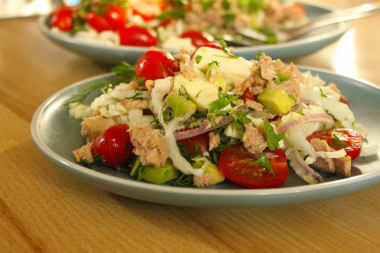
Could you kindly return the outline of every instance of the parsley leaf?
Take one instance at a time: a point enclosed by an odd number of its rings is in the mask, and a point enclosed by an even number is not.
[[[244,124],[247,124],[252,122],[251,119],[250,119],[246,116],[244,112],[240,111],[239,111],[231,115],[233,116],[233,121],[237,130],[241,131],[243,134],[245,131]]]
[[[202,55],[198,55],[195,57],[195,61],[198,65],[200,63],[203,57]]]
[[[322,97],[327,98],[327,95],[324,94],[322,88],[320,88],[320,93]]]
[[[276,84],[280,84],[288,80],[291,75],[291,74],[278,73],[276,77],[275,78]]]
[[[267,169],[275,176],[275,174],[269,160],[266,155],[265,153],[260,153],[260,154],[259,158],[255,161],[254,162],[250,162],[249,165],[257,166],[261,166],[266,168]]]
[[[332,139],[332,143],[330,145],[334,148],[340,149],[344,148],[348,146],[348,144],[339,139],[339,137],[337,135],[333,134]]]
[[[279,140],[280,142],[283,138],[285,134],[285,131],[282,132],[278,134],[275,133],[274,129],[269,122],[267,118],[265,118],[264,123],[264,132],[267,142],[269,149],[272,151],[279,147]]]

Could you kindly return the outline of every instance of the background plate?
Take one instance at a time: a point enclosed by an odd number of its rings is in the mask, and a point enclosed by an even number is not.
[[[260,50],[275,59],[279,58],[285,60],[305,55],[318,50],[330,44],[338,39],[349,29],[349,23],[340,23],[323,28],[309,33],[298,39],[288,42],[269,45],[264,45],[248,47],[236,47],[234,54],[242,56],[249,59],[255,58]],[[134,64],[140,56],[146,52],[147,48],[127,46],[111,46],[94,44],[77,40],[73,38],[61,36],[50,31],[50,18],[48,15],[40,17],[39,22],[39,27],[43,34],[54,43],[66,49],[83,56],[99,62],[114,64],[119,64],[122,60]],[[309,19],[331,12],[333,9],[307,4],[303,4],[307,10],[307,15]],[[170,53],[174,50],[168,50]]]
[[[242,188],[229,182],[225,182],[210,188],[175,187],[168,185],[156,185],[131,179],[126,173],[119,173],[112,169],[98,166],[93,169],[89,169],[76,163],[72,151],[85,143],[84,139],[80,134],[80,120],[75,120],[69,117],[67,108],[62,105],[67,99],[78,92],[86,83],[99,80],[113,79],[113,74],[107,74],[82,81],[74,84],[60,91],[48,99],[38,108],[33,117],[31,125],[31,130],[34,142],[43,154],[57,166],[88,183],[105,190],[131,198],[164,204],[184,206],[192,206],[247,207],[280,205],[301,203],[325,199],[347,194],[363,189],[380,182],[380,166],[379,155],[367,159],[359,158],[352,164],[358,169],[356,172],[357,176],[343,179],[336,177],[325,178],[325,182],[314,185],[308,185],[291,170],[288,181],[279,188],[267,189],[248,189]],[[334,82],[342,91],[349,102],[358,122],[362,123],[368,130],[368,136],[369,144],[380,144],[379,120],[380,116],[380,89],[368,83],[319,70],[300,68],[301,71],[311,71],[313,75],[318,75],[327,82]],[[99,94],[92,94],[92,99]]]

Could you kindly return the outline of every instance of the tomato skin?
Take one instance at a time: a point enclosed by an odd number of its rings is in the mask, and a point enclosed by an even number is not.
[[[339,101],[349,106],[350,106],[349,103],[345,98],[346,97],[341,96],[340,97]]]
[[[157,43],[157,38],[150,32],[146,29],[136,26],[132,25],[134,26],[130,26],[124,27],[119,29],[118,32],[120,39],[120,44],[122,45],[135,46],[139,46],[148,47],[155,46]]]
[[[129,127],[127,124],[117,124],[109,128],[97,137],[94,141],[92,145],[92,150],[94,155],[104,156],[104,164],[111,167],[122,164],[128,160],[133,156],[132,149],[133,151],[133,146],[130,140],[130,136],[128,131]]]
[[[187,149],[191,155],[194,155],[196,151],[195,146],[197,142],[198,147],[199,155],[201,155],[208,151],[209,143],[209,138],[208,133],[204,133],[190,138],[178,141],[179,143],[183,143],[184,145],[180,147],[182,147]]]
[[[67,6],[62,6],[58,8],[51,14],[51,26],[59,28],[62,31],[68,31],[72,29],[74,25],[73,14],[73,9]]]
[[[287,159],[284,151],[278,148],[273,151],[268,151],[271,155],[269,159],[275,175],[274,175],[267,169],[261,166],[250,165],[250,162],[256,161],[259,156],[251,153],[245,149],[243,145],[240,143],[228,147],[222,151],[219,161],[219,168],[221,172],[226,178],[235,183],[250,188],[270,188],[282,185],[287,179],[289,174],[289,170],[287,164]]]
[[[222,50],[222,47],[220,45],[213,43],[209,42],[209,43],[202,44],[202,45],[197,47],[197,49],[201,48],[202,47],[208,47],[216,49]]]
[[[292,8],[298,9],[299,10],[303,13],[306,14],[307,11],[306,10],[305,6],[301,5],[303,4],[294,3],[292,6]]]
[[[200,47],[205,44],[208,43],[212,42],[211,41],[206,35],[198,31],[193,31],[193,30],[191,31],[187,31],[181,34],[180,37],[183,38],[187,38],[191,39],[192,45],[196,47]]]
[[[249,89],[246,89],[243,94],[243,99],[244,101],[248,100],[252,100],[257,102],[257,96],[254,95],[249,92]]]
[[[350,129],[338,128],[340,129],[330,129],[323,131],[317,131],[308,136],[307,139],[309,141],[314,138],[317,138],[326,141],[330,147],[336,150],[337,150],[341,149],[339,148],[334,147],[334,142],[332,134],[335,132],[339,133],[339,135],[335,135],[339,138],[339,140],[347,144],[347,148],[346,146],[344,149],[349,157],[350,156],[352,160],[356,159],[360,154],[363,142],[363,135],[358,132],[358,131]]]
[[[164,51],[160,51],[150,50],[145,53],[137,62],[135,66],[136,78],[145,78],[145,80],[151,80],[162,79],[170,76],[174,76],[175,73],[179,71],[179,65],[172,55]]]
[[[107,8],[104,14],[104,16],[107,21],[112,27],[115,30],[119,28],[121,28],[125,26],[125,23],[127,18],[126,11],[122,6],[110,4]]]
[[[112,26],[109,24],[105,18],[105,17],[99,15],[94,12],[88,12],[86,16],[86,22],[94,29],[98,32],[100,33],[101,32],[109,30],[112,30]]]

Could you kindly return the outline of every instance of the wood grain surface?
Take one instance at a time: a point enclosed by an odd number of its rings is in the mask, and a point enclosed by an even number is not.
[[[109,71],[110,66],[96,63],[62,49],[48,41],[37,28],[37,18],[0,20],[0,139],[0,252],[235,252],[380,252],[380,184],[356,193],[337,198],[305,204],[264,208],[229,209],[225,208],[189,208],[160,205],[122,197],[94,188],[65,173],[48,161],[38,150],[34,144],[30,132],[30,122],[34,112],[45,99],[68,85],[86,78]],[[338,41],[317,52],[294,60],[296,64],[318,67],[356,78],[364,79],[380,86],[380,16],[354,21],[352,28]],[[338,8],[349,7],[366,1],[321,0],[308,3],[330,5]]]

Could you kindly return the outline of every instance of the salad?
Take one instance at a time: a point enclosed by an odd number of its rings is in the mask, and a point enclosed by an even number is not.
[[[306,10],[302,5],[293,3],[284,3],[277,0],[151,0],[104,0],[92,1],[86,0],[73,7],[61,6],[52,13],[50,19],[51,31],[80,40],[90,42],[108,45],[117,45],[149,47],[154,46],[166,49],[180,50],[182,48],[190,48],[194,49],[202,44],[219,40],[219,36],[223,34],[228,36],[238,43],[244,38],[235,32],[238,28],[255,29],[267,35],[267,44],[276,43],[281,28],[298,26],[306,21]]]
[[[117,77],[114,81],[89,84],[84,90],[68,100],[69,112],[72,117],[81,119],[81,134],[86,140],[86,144],[73,151],[77,161],[88,166],[100,164],[128,173],[134,178],[156,184],[190,185],[198,187],[208,187],[227,180],[242,186],[252,188],[267,188],[281,186],[287,179],[291,169],[306,182],[312,184],[323,182],[323,175],[334,174],[344,177],[350,177],[352,163],[360,154],[366,130],[356,121],[348,103],[335,84],[327,84],[317,76],[313,76],[310,72],[301,73],[294,64],[287,65],[262,53],[257,54],[257,59],[249,60],[236,56],[221,40],[219,44],[206,44],[194,50],[183,50],[175,55],[155,49],[148,50],[137,62],[134,67],[124,62],[113,69]],[[87,105],[83,102],[90,91],[101,87],[103,93]]]

